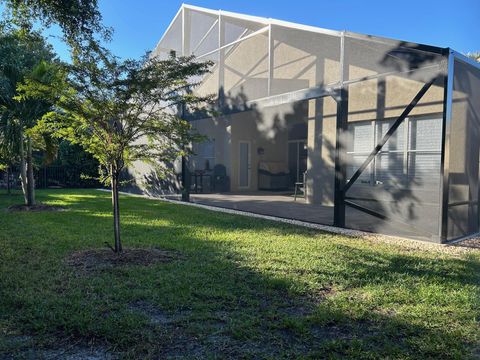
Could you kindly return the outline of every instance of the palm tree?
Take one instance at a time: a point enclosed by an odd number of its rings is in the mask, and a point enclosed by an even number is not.
[[[54,57],[52,49],[38,33],[26,32],[22,30],[4,30],[0,34],[0,116],[1,120],[0,127],[0,155],[7,160],[18,158],[20,169],[20,176],[26,206],[35,206],[35,191],[33,161],[33,154],[34,140],[32,136],[32,130],[38,121],[43,115],[51,110],[51,104],[39,99],[24,99],[18,98],[17,87],[26,80],[34,76],[36,68],[44,61],[53,61]]]
[[[15,119],[7,112],[2,112],[0,116],[0,170],[6,171],[7,185],[7,193],[11,194],[10,179],[10,171],[12,166],[18,161],[19,147],[19,126]]]

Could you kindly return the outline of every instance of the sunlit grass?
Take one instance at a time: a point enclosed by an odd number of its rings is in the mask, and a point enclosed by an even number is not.
[[[34,344],[36,348],[55,348],[66,339],[84,344],[101,344],[117,355],[134,358],[193,357],[251,357],[258,358],[301,357],[400,358],[469,358],[478,350],[480,302],[480,255],[476,254],[451,254],[429,249],[413,250],[402,246],[344,237],[262,220],[213,212],[185,206],[125,196],[121,198],[122,234],[125,247],[156,247],[176,251],[183,256],[178,260],[149,267],[133,266],[83,275],[65,265],[64,260],[72,252],[90,248],[106,247],[103,243],[112,241],[111,199],[107,192],[80,190],[38,191],[39,201],[66,207],[67,211],[44,213],[1,213],[0,219],[0,358],[14,354],[25,355]],[[163,314],[169,321],[162,323],[152,322],[152,314],[135,307],[139,302]],[[14,196],[0,195],[0,209],[22,201],[18,193]],[[31,342],[12,341],[19,335],[31,335]]]

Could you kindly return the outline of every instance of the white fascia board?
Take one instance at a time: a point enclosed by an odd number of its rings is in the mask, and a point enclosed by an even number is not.
[[[221,14],[223,16],[231,17],[247,21],[256,22],[262,24],[269,24],[269,19],[262,17],[248,15],[232,12],[221,10],[213,10],[201,7],[186,4],[182,4],[184,8],[217,16]]]
[[[274,19],[268,19],[270,20],[270,24],[274,25],[288,28],[292,29],[305,31],[310,32],[318,33],[340,37],[342,35],[342,31],[332,30],[322,28],[313,26],[299,24],[280,20]]]
[[[183,6],[187,9],[189,9],[214,15],[220,15],[235,18],[242,20],[248,21],[255,22],[267,25],[275,25],[294,29],[337,36],[341,36],[341,31],[331,30],[313,26],[297,24],[297,23],[262,17],[248,15],[232,12],[221,10],[213,10],[196,6],[184,4]]]

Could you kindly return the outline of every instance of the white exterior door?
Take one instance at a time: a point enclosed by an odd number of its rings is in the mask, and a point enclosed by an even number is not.
[[[251,180],[251,146],[250,141],[239,141],[239,178],[238,180],[239,188],[247,189],[250,188]]]

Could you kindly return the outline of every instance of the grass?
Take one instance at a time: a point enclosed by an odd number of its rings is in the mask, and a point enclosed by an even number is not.
[[[132,358],[159,358],[174,357],[197,358],[403,358],[474,358],[479,356],[480,268],[480,253],[451,254],[429,248],[414,250],[408,247],[345,237],[257,219],[212,212],[201,209],[131,197],[121,197],[124,247],[157,247],[182,253],[181,259],[148,267],[130,266],[82,275],[65,264],[64,259],[74,251],[101,247],[113,237],[109,194],[90,190],[38,190],[38,199],[44,203],[67,206],[68,211],[41,213],[0,213],[0,358],[34,358],[49,354],[47,350],[66,351],[72,348],[106,349],[113,357]],[[10,196],[0,193],[0,209],[21,201],[20,195]]]

